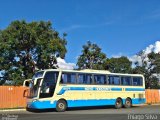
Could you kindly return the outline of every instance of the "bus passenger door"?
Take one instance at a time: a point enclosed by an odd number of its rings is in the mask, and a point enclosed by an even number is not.
[[[41,86],[39,98],[48,98],[53,96],[54,94],[55,89],[58,77],[58,72],[50,71],[46,72],[46,73],[42,82],[42,85]]]

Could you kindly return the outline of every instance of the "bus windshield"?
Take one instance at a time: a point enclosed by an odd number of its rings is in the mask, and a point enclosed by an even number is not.
[[[32,80],[36,79],[34,78],[39,78],[43,76],[44,71],[39,71],[41,72],[37,72],[33,75]]]
[[[41,78],[43,75],[44,71],[40,71],[40,72],[35,73],[33,77],[32,76],[32,80],[30,84],[30,93],[29,98],[33,98],[38,96],[38,92],[40,85],[42,79],[38,79],[36,78]],[[35,85],[34,84],[34,80],[37,79],[37,81]]]
[[[32,82],[30,84],[30,93],[29,98],[33,98],[38,96],[38,92],[40,85],[42,79],[37,79],[36,85],[35,86],[32,79]]]

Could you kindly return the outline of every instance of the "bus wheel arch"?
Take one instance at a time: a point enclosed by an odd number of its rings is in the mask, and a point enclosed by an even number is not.
[[[124,106],[125,108],[129,108],[132,107],[132,99],[129,97],[128,96],[125,100]]]
[[[123,104],[123,102],[122,98],[118,97],[115,102],[115,108],[118,109],[122,108]]]
[[[68,105],[66,100],[62,98],[63,99],[59,99],[56,104],[56,111],[58,112],[62,112],[66,111]]]

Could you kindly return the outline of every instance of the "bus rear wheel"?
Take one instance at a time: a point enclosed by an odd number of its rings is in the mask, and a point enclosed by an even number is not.
[[[67,107],[67,104],[65,100],[59,100],[57,103],[56,108],[57,113],[58,112],[62,112],[66,111]]]
[[[115,108],[118,109],[122,108],[123,105],[122,100],[123,99],[117,98],[115,104]]]
[[[132,106],[132,102],[130,98],[126,98],[124,107],[127,108],[133,107]]]

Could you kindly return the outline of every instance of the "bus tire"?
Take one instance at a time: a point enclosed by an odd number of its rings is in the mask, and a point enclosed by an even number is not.
[[[127,108],[131,108],[132,106],[132,100],[130,98],[126,98],[124,107]]]
[[[67,104],[65,100],[58,100],[57,104],[56,105],[56,111],[58,112],[62,112],[66,111],[67,107]]]
[[[122,108],[123,105],[122,100],[121,98],[117,98],[115,104],[115,108],[118,109]]]

